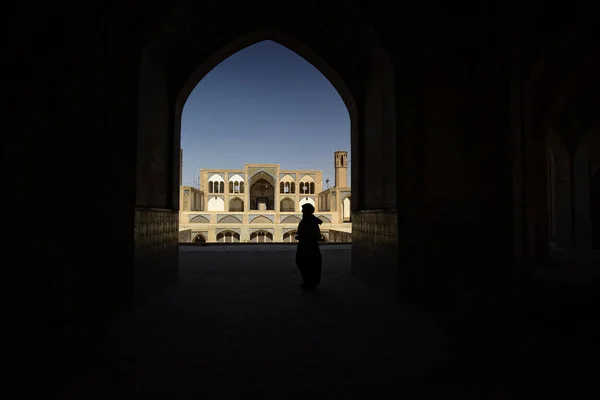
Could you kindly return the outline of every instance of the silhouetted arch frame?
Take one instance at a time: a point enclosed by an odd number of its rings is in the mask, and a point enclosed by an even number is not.
[[[350,120],[352,151],[353,155],[358,153],[359,132],[359,117],[356,102],[351,90],[346,84],[344,80],[323,58],[300,41],[278,29],[264,27],[241,36],[218,50],[194,71],[190,77],[183,85],[175,104],[175,123],[176,137],[180,138],[180,126],[183,109],[188,97],[199,82],[219,64],[231,56],[244,49],[255,44],[266,40],[270,40],[279,44],[298,55],[319,70],[332,85],[340,96],[348,111]],[[353,186],[352,190],[357,191],[360,186],[360,179],[351,168]]]
[[[297,7],[296,12],[272,12],[275,6],[269,5],[262,14],[254,9],[263,6],[252,3],[247,6],[252,8],[252,18],[232,17],[222,18],[230,11],[217,3],[210,6],[203,3],[185,5],[167,18],[146,47],[141,59],[139,102],[138,136],[148,135],[147,130],[168,130],[171,154],[170,198],[170,208],[175,209],[179,201],[179,156],[181,117],[184,105],[190,93],[202,78],[221,62],[244,48],[265,40],[277,42],[303,58],[323,74],[338,92],[349,113],[351,127],[352,177],[353,209],[364,209],[364,191],[367,160],[363,142],[367,141],[365,117],[369,112],[388,121],[396,120],[395,92],[396,86],[392,62],[381,41],[360,10],[350,5],[330,15],[307,7]],[[371,102],[367,95],[372,87],[387,90],[380,101]],[[395,121],[388,128],[393,138],[397,135]],[[163,119],[158,109],[167,111],[168,119]],[[244,15],[243,6],[235,14]],[[391,115],[377,115],[383,110]],[[395,169],[395,160],[388,166]]]

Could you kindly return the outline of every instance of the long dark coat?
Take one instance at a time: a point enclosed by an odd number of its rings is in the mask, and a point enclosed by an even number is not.
[[[296,264],[304,281],[303,286],[310,288],[314,288],[320,284],[322,265],[322,258],[319,246],[319,242],[321,235],[319,226],[323,222],[313,215],[304,217],[298,225],[297,236],[298,242],[296,256]]]

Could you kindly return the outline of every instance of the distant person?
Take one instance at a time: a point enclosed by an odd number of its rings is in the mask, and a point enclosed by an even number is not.
[[[322,258],[319,246],[319,242],[321,239],[321,234],[319,226],[323,222],[313,215],[315,210],[314,206],[308,203],[302,206],[303,217],[298,226],[296,238],[298,241],[296,257],[296,263],[303,280],[302,288],[313,289],[317,287],[320,283],[322,267]]]

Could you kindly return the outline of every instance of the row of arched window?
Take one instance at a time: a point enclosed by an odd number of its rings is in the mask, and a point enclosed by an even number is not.
[[[225,189],[224,182],[222,181],[209,181],[208,184],[208,193],[224,193],[224,187]]]
[[[280,185],[280,193],[287,193],[294,194],[295,192],[295,183],[293,182],[281,182]]]
[[[229,193],[244,193],[244,182],[242,181],[230,181],[229,184]]]
[[[315,186],[314,182],[300,182],[299,187],[299,194],[315,194]],[[295,182],[280,182],[280,193],[284,193],[295,194]]]
[[[234,243],[240,242],[240,234],[236,232],[228,231],[224,231],[226,232],[221,232],[216,235],[217,242]],[[259,231],[257,232],[253,232],[250,236],[250,242],[273,242],[273,234],[263,231]],[[297,242],[295,237],[297,233],[296,230],[284,233],[282,239],[283,242]],[[206,242],[206,238],[202,234],[198,234],[194,239],[195,242]],[[321,237],[320,241],[326,241],[326,237],[322,236]]]
[[[224,193],[225,186],[223,181],[208,181],[208,193]],[[244,193],[244,181],[229,181],[229,193]]]
[[[314,194],[315,192],[315,186],[314,182],[301,182],[299,185],[299,190],[301,194]]]

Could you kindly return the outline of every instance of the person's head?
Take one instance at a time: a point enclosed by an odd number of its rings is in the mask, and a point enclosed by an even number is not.
[[[313,207],[310,203],[306,203],[302,205],[302,212],[304,217],[308,216],[313,215],[313,214],[315,210],[314,205]]]

